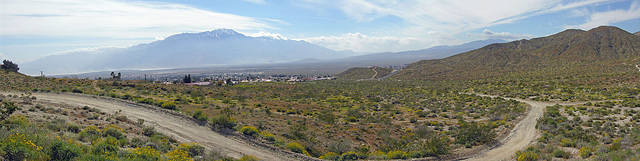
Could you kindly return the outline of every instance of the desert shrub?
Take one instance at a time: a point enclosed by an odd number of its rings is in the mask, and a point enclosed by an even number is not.
[[[246,135],[253,136],[257,135],[259,132],[256,127],[250,126],[245,126],[241,128],[240,132],[241,132]]]
[[[375,151],[375,152],[370,155],[369,155],[368,159],[377,160],[385,160],[389,159],[389,158],[386,153],[385,153],[381,151]]]
[[[579,156],[583,158],[584,159],[588,158],[592,153],[592,152],[591,148],[587,147],[582,147],[579,151]]]
[[[260,160],[256,157],[252,155],[243,155],[240,159],[240,161],[258,161]]]
[[[218,125],[222,127],[231,129],[237,125],[237,123],[233,118],[228,115],[217,115],[211,119],[211,123],[215,125]]]
[[[10,116],[12,116],[10,115],[21,108],[17,107],[13,102],[4,101],[6,102],[0,102],[3,104],[0,104],[0,121],[4,120]]]
[[[461,144],[467,146],[465,147],[469,147],[475,145],[485,144],[494,141],[496,135],[492,130],[490,126],[491,125],[479,125],[476,123],[462,123],[462,124],[455,135],[456,140],[455,143]]]
[[[168,160],[190,160],[192,159],[190,155],[185,151],[181,149],[175,149],[171,151],[165,154],[166,155]]]
[[[103,131],[103,136],[108,137],[110,136],[115,138],[118,139],[123,139],[125,136],[122,132],[117,129],[113,128],[109,128]]]
[[[202,113],[204,112],[200,110],[196,111],[192,116],[194,118],[202,122],[207,122],[208,120],[208,116],[207,118],[206,114]]]
[[[330,160],[338,160],[340,159],[340,155],[337,154],[332,152],[327,152],[329,153],[326,153],[319,157],[319,159]]]
[[[99,139],[93,142],[96,142],[95,145],[92,145],[91,150],[92,154],[98,155],[102,155],[117,154],[118,150],[119,150],[118,143],[116,139],[112,137],[109,137],[105,139]]]
[[[340,160],[346,161],[353,160],[358,160],[358,158],[359,158],[357,153],[352,151],[348,151],[350,152],[343,153],[340,157]]]
[[[77,88],[75,88],[71,91],[74,93],[84,93],[81,89]]]
[[[26,134],[15,133],[1,141],[0,150],[4,152],[1,153],[3,158],[9,160],[27,160],[25,159],[34,160],[39,160],[44,159],[44,154],[42,151],[42,147],[34,144],[32,140],[26,139],[30,137],[25,135]]]
[[[523,151],[516,151],[517,161],[534,161],[538,160],[538,155],[535,153],[531,151],[521,152]]]
[[[70,125],[67,127],[67,131],[75,133],[79,133],[80,131],[80,127],[76,125]]]
[[[351,142],[348,140],[342,140],[338,141],[333,141],[329,142],[329,144],[327,148],[328,151],[333,152],[337,154],[341,154],[345,153],[349,151],[351,151]]]
[[[144,129],[143,127],[143,131],[142,134],[146,136],[151,136],[155,134],[156,134],[156,132],[154,128],[155,127],[145,127]]]
[[[143,160],[151,160],[149,161],[156,160],[160,160],[161,158],[160,153],[156,150],[150,147],[138,147],[132,150],[129,157],[134,160],[138,160],[136,159]]]
[[[89,126],[85,128],[79,133],[79,139],[82,141],[92,141],[98,139],[100,136],[101,132],[97,127],[93,126]]]
[[[563,158],[568,159],[570,155],[570,154],[560,149],[555,149],[554,151],[553,149],[552,155],[557,158]]]
[[[275,141],[275,135],[268,132],[260,132],[260,134],[263,138],[264,139],[271,142]]]
[[[171,102],[164,102],[161,104],[161,108],[172,110],[175,110],[177,107],[175,103]]]
[[[196,143],[183,143],[178,146],[178,149],[180,149],[187,152],[189,155],[190,156],[200,156],[204,155],[205,151],[205,149],[203,146]]]
[[[82,154],[82,148],[77,145],[67,142],[59,140],[56,140],[49,148],[49,156],[51,160],[58,161],[65,161],[70,160],[79,156]]]
[[[287,144],[287,148],[292,151],[298,153],[304,153],[305,150],[304,147],[299,144],[295,142],[292,142]]]
[[[387,155],[389,158],[390,159],[406,159],[406,157],[405,152],[401,151],[391,151],[387,153]]]
[[[124,94],[126,95],[122,95],[121,98],[122,99],[127,100],[131,100],[133,97],[129,94]]]

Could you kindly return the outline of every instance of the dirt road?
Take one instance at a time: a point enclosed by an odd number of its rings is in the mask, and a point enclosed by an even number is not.
[[[244,154],[256,156],[262,160],[305,160],[305,158],[300,158],[296,159],[288,158],[292,155],[285,152],[270,150],[239,139],[222,135],[204,126],[201,126],[192,121],[158,110],[153,110],[141,107],[122,101],[105,98],[86,95],[64,94],[34,93],[33,96],[36,96],[38,101],[48,101],[61,103],[65,103],[71,105],[94,107],[108,113],[114,113],[122,109],[122,114],[133,120],[141,119],[145,119],[145,125],[155,127],[156,131],[160,132],[181,142],[195,142],[201,144],[210,150],[214,149],[224,155],[239,159]],[[0,92],[0,94],[10,94],[15,95],[21,93],[9,92]]]
[[[507,137],[500,141],[503,144],[498,147],[491,149],[487,152],[477,157],[468,159],[468,160],[475,161],[475,160],[482,161],[489,160],[493,161],[506,160],[510,160],[512,156],[514,156],[516,151],[523,149],[539,137],[539,133],[535,127],[538,119],[542,117],[545,107],[552,106],[556,104],[565,105],[572,105],[583,104],[582,102],[576,103],[552,103],[531,101],[519,99],[509,98],[504,99],[510,99],[526,103],[532,106],[523,120],[516,124]],[[480,96],[497,97],[495,96],[476,94]]]

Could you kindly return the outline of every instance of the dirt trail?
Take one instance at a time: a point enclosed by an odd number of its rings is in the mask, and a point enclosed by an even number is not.
[[[172,115],[166,112],[159,111],[136,106],[127,102],[86,95],[59,94],[39,93],[34,93],[33,96],[36,96],[38,101],[47,101],[63,103],[76,106],[85,106],[94,107],[108,113],[114,113],[119,110],[122,110],[122,114],[133,120],[144,119],[147,126],[153,126],[157,131],[173,138],[181,142],[196,142],[201,144],[210,150],[214,149],[224,155],[235,158],[240,158],[244,154],[256,156],[262,160],[297,160],[301,158],[296,159],[288,158],[289,155],[263,148],[251,143],[232,137],[227,137],[214,131],[204,126],[201,126],[192,121],[183,119],[178,116]],[[15,95],[21,93],[11,92],[0,92],[0,94],[10,94]]]
[[[375,79],[375,78],[378,74],[379,73],[375,70],[376,68],[375,66],[374,68],[370,68],[376,73],[371,77],[371,79]]]
[[[477,160],[479,161],[490,160],[494,161],[505,160],[510,160],[517,150],[523,149],[538,138],[540,134],[535,127],[538,119],[542,117],[545,107],[552,106],[556,104],[565,105],[573,105],[582,104],[585,102],[565,103],[555,103],[539,102],[519,99],[500,97],[502,98],[519,101],[531,105],[531,109],[529,109],[527,114],[524,119],[517,123],[506,138],[500,140],[501,146],[491,149],[484,154],[478,156],[478,157],[467,159],[473,161]],[[475,94],[480,96],[495,97],[499,97],[489,95]]]

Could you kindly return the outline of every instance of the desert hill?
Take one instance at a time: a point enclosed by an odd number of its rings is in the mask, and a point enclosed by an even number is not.
[[[602,26],[587,31],[571,29],[545,37],[488,45],[479,49],[463,53],[442,59],[432,60],[423,60],[409,65],[404,69],[393,76],[397,79],[448,80],[455,79],[476,79],[514,75],[527,76],[558,76],[581,75],[613,73],[636,71],[635,64],[640,64],[640,37],[616,27]]]
[[[394,71],[391,69],[374,66],[372,67],[365,68],[361,67],[358,67],[349,69],[343,72],[336,75],[337,78],[341,80],[351,80],[355,79],[359,80],[366,79],[378,79],[388,75],[392,73]]]

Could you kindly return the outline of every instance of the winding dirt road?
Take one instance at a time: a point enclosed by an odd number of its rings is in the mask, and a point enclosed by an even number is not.
[[[144,119],[147,126],[153,126],[156,130],[181,142],[196,142],[201,144],[210,150],[217,150],[220,154],[239,159],[244,154],[256,156],[262,160],[281,160],[285,161],[292,160],[307,160],[312,158],[301,157],[297,155],[282,151],[274,151],[237,138],[225,136],[216,132],[205,126],[201,126],[192,121],[180,117],[160,110],[154,110],[142,107],[123,101],[106,98],[87,95],[65,94],[41,93],[34,93],[33,96],[36,96],[38,101],[47,101],[68,104],[74,106],[85,106],[94,107],[108,113],[114,113],[122,109],[122,114],[133,120]],[[0,94],[6,94],[18,95],[21,93],[13,92],[0,92]]]
[[[523,149],[538,138],[540,134],[536,129],[537,120],[543,116],[544,109],[548,106],[552,106],[556,104],[565,105],[575,105],[582,104],[585,102],[567,103],[554,103],[540,102],[518,99],[514,98],[510,98],[500,97],[506,99],[514,100],[528,104],[531,106],[525,118],[516,124],[507,137],[500,141],[501,145],[495,148],[491,149],[485,153],[474,158],[467,159],[473,161],[485,161],[492,160],[490,161],[510,160],[512,156],[514,156],[516,151]],[[499,97],[499,96],[484,95],[480,94],[476,94],[476,95],[488,97]]]

